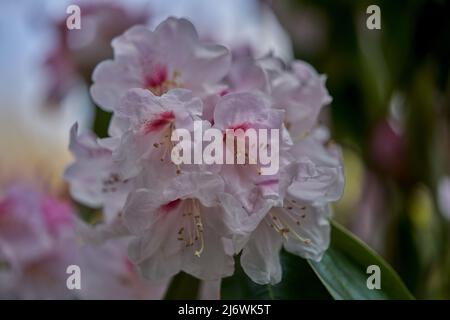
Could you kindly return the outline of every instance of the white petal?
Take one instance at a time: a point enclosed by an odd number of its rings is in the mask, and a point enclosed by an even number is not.
[[[263,222],[262,222],[252,235],[250,240],[242,251],[241,260],[241,265],[248,276],[255,282],[259,284],[275,284],[281,281],[282,273],[279,254],[282,244],[281,236],[271,229]]]
[[[95,102],[102,108],[107,111],[114,111],[118,105],[122,96],[128,89],[135,88],[139,88],[143,87],[143,82],[140,70],[140,66],[133,59],[126,57],[121,57],[123,58],[112,60],[107,60],[100,63],[95,69],[93,73],[93,84],[90,89],[91,94]]]
[[[298,159],[298,171],[297,175],[289,189],[289,193],[303,200],[318,204],[336,201],[342,196],[344,187],[344,172],[340,150],[335,146],[325,147],[322,142],[312,136],[304,139],[296,143],[292,150],[293,155]]]
[[[199,257],[194,254],[194,250],[198,248],[192,248],[192,250],[185,250],[183,253],[183,262],[182,269],[188,273],[203,280],[218,280],[224,277],[231,276],[234,270],[234,258],[231,256],[226,254],[223,243],[220,236],[213,230],[209,228],[204,228],[203,238],[205,243],[203,251]]]
[[[290,227],[291,230],[288,234],[288,239],[284,241],[284,246],[287,251],[300,256],[304,258],[319,261],[329,245],[330,241],[330,225],[329,218],[330,212],[328,206],[320,206],[314,207],[305,205],[305,209],[300,211],[296,218],[300,221],[298,225],[294,222],[285,214],[278,212],[279,216],[285,221],[291,222]],[[297,235],[308,241],[306,242],[298,239],[293,234],[294,230]],[[287,209],[283,211],[288,211]]]
[[[224,96],[218,101],[214,111],[214,126],[219,129],[223,130],[245,124],[251,125],[250,127],[257,129],[260,128],[281,128],[284,113],[279,110],[271,109],[271,104],[267,97],[261,93],[253,92],[241,92],[239,93],[231,93]]]
[[[159,252],[149,258],[142,261],[138,265],[140,272],[144,278],[154,281],[159,281],[166,278],[172,277],[178,273],[181,269],[182,265],[181,256],[177,254],[168,255],[163,252]]]
[[[220,300],[221,284],[221,279],[217,280],[205,281],[201,281],[200,288],[199,299],[202,300]]]
[[[198,199],[205,206],[216,206],[218,203],[218,195],[224,191],[224,184],[222,178],[218,175],[207,172],[193,172],[191,173],[186,173],[174,178],[169,186],[164,192],[164,197],[172,199],[182,199],[191,198]]]
[[[157,217],[157,212],[161,204],[161,198],[160,194],[146,189],[138,189],[130,194],[125,205],[123,217],[125,226],[134,234],[140,234],[152,226]]]

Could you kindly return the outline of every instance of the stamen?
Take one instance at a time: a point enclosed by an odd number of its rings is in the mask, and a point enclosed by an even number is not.
[[[200,257],[204,249],[204,248],[203,226],[200,214],[200,210],[196,201],[197,200],[192,200],[192,204],[194,211],[194,221],[196,229],[197,235],[196,241],[199,237],[200,241],[200,248],[196,250],[194,254],[198,257]]]
[[[170,89],[183,86],[180,80],[181,75],[179,71],[175,70],[172,74],[172,77],[169,79],[167,69],[165,66],[160,66],[158,65],[154,67],[154,72],[150,75],[145,78],[146,85],[147,89],[151,91],[154,95],[160,96],[169,91]]]
[[[173,131],[174,131],[175,127],[172,121],[171,123],[170,121],[169,128],[167,129],[168,133],[164,134],[163,139],[163,140],[158,143],[154,143],[153,146],[156,148],[160,147],[159,146],[163,147],[162,154],[159,161],[163,162],[166,158],[167,154],[171,152],[174,146],[174,145],[171,139]],[[180,165],[176,165],[176,174],[179,175],[182,173]]]
[[[168,129],[169,133],[164,135],[164,139],[158,144],[163,145],[165,145],[160,161],[163,162],[165,159],[168,152],[172,150],[173,146],[173,144],[171,140],[172,133],[174,128],[173,122],[170,122],[169,127]],[[167,144],[166,144],[163,142],[167,142]]]
[[[304,213],[300,212],[306,210],[306,206],[299,205],[295,200],[291,199],[287,199],[285,200],[289,203],[288,204],[287,206],[285,203],[284,208],[288,210],[286,213],[289,218],[298,225],[300,225],[300,221],[298,219],[294,218],[294,215],[301,215],[299,216],[303,219],[306,218],[306,214],[303,212]],[[293,211],[292,210],[295,208],[294,207],[301,210],[302,211]]]
[[[301,210],[306,210],[306,206],[299,205],[296,201],[292,199],[287,199],[286,197],[286,201],[293,207],[295,207]]]
[[[288,240],[286,233],[289,232],[285,230],[289,230],[286,228],[285,228],[281,221],[279,221],[278,217],[272,214],[271,213],[271,217],[273,222],[273,226],[275,230],[287,240]]]
[[[308,245],[311,244],[311,240],[310,239],[301,237],[293,228],[288,228],[297,239],[303,242],[303,243]],[[280,219],[285,225],[289,226],[285,221],[281,220],[281,217]]]
[[[192,198],[191,201],[185,201],[184,207],[184,211],[181,217],[188,218],[184,220],[183,226],[179,230],[177,234],[177,238],[180,242],[184,240],[186,248],[193,246],[196,242],[200,241],[198,248],[194,252],[194,256],[200,257],[204,250],[205,245],[203,233],[204,232],[200,209],[198,201]]]
[[[270,213],[270,215],[272,219],[272,224],[270,224],[271,227],[275,229],[275,231],[285,238],[287,240],[289,239],[288,234],[291,234],[297,239],[308,245],[311,244],[311,240],[307,238],[304,238],[297,233],[294,228],[292,228],[288,222],[280,217],[272,213]],[[298,225],[300,224],[298,220],[296,220],[288,214],[289,217]]]
[[[188,219],[188,233],[189,237],[188,238],[188,242],[186,243],[186,247],[189,247],[193,245],[194,243],[193,236],[194,238],[194,230],[192,230],[192,225]],[[191,212],[187,212],[187,216],[190,216],[191,214]]]
[[[286,212],[286,214],[296,225],[300,225],[300,221],[293,216],[297,213],[294,211],[295,212],[291,212],[287,211],[289,212]],[[293,208],[291,207],[289,207],[288,208],[288,210],[291,210]],[[291,209],[290,209],[289,208],[291,208]]]
[[[128,180],[122,180],[119,174],[115,173],[110,173],[108,177],[102,180],[102,189],[101,189],[103,193],[116,192],[120,186],[120,184],[126,184]]]

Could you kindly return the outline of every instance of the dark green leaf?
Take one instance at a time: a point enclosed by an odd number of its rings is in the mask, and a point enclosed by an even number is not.
[[[181,272],[175,276],[172,281],[166,294],[165,299],[170,300],[177,300],[194,299],[198,299],[198,294],[200,281],[196,278],[183,272]]]
[[[276,285],[259,285],[253,282],[244,272],[240,266],[238,258],[236,262],[236,269],[233,276],[223,279],[221,294],[223,299],[317,299],[331,299],[331,297],[308,265],[308,263],[303,259],[283,251],[281,254],[281,261],[283,268],[283,281]]]
[[[360,240],[346,230],[341,226],[333,222],[331,245],[320,262],[316,262],[310,261],[310,264],[317,275],[333,297],[340,300],[343,299],[413,299],[411,294],[401,280],[395,271],[377,254]],[[373,273],[367,274],[367,267],[371,265],[375,265],[380,268],[381,284],[381,289],[374,289],[370,290],[367,286],[367,279]]]

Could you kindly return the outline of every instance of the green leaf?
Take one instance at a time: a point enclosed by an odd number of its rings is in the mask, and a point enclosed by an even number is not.
[[[308,261],[312,268],[334,299],[342,300],[345,299],[413,299],[413,297],[394,270],[376,253],[361,241],[334,221],[332,225],[331,244],[320,262]],[[367,279],[372,273],[367,274],[367,267],[374,264],[380,268],[381,288],[370,290],[367,286]]]
[[[253,282],[245,273],[240,266],[238,257],[236,260],[236,269],[233,276],[223,279],[222,283],[221,294],[222,299],[268,299],[272,300],[277,299],[284,299],[288,300],[297,299],[333,299],[309,266],[306,260],[283,251],[281,253],[281,263],[283,267],[283,281],[276,285],[259,285]]]
[[[336,223],[332,221],[331,245],[320,262],[308,261],[283,251],[281,253],[281,261],[283,268],[283,280],[278,285],[258,285],[248,278],[240,266],[237,259],[235,275],[222,280],[222,299],[337,299],[414,299],[394,270],[377,254],[360,240]],[[367,286],[367,279],[372,274],[367,274],[367,267],[371,265],[376,265],[380,267],[381,285],[381,290],[374,289],[370,290]]]

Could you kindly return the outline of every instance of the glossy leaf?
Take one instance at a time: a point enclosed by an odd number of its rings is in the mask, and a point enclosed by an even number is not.
[[[413,299],[411,294],[401,280],[395,271],[376,253],[361,241],[341,226],[333,222],[331,245],[320,262],[309,261],[310,265],[332,296],[337,299]],[[367,282],[372,283],[373,278],[368,278],[374,274],[374,270],[368,273],[368,266],[374,266],[379,267],[380,273],[380,289],[369,289]]]
[[[222,284],[222,299],[284,299],[288,300],[297,299],[330,299],[332,298],[309,266],[306,260],[283,251],[281,253],[281,261],[283,268],[283,281],[276,285],[259,285],[253,282],[243,271],[239,264],[239,259],[236,259],[236,269],[233,276],[223,279]]]

